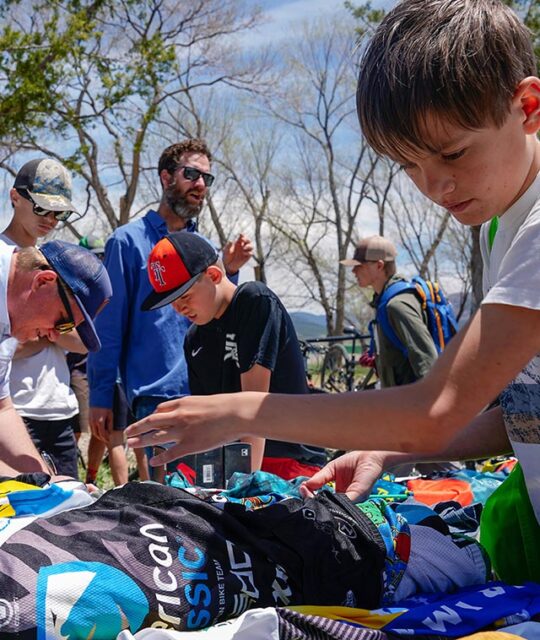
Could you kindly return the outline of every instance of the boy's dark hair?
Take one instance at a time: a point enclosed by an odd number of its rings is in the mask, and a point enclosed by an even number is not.
[[[162,153],[158,163],[158,176],[164,168],[171,174],[181,165],[181,158],[184,153],[198,153],[207,156],[210,163],[212,160],[212,156],[206,144],[206,142],[200,139],[192,138],[194,139],[187,139],[181,142],[171,145],[165,149]]]
[[[526,77],[536,75],[535,59],[529,32],[514,13],[499,0],[403,0],[386,16],[377,29],[362,59],[357,94],[357,106],[360,123],[367,142],[380,154],[400,159],[408,152],[416,150],[439,152],[429,139],[428,116],[437,114],[453,124],[468,129],[480,129],[490,124],[500,127],[509,113],[512,98],[519,83]]]

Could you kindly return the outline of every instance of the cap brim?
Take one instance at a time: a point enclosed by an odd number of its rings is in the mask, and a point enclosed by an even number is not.
[[[172,302],[186,293],[199,279],[204,273],[200,273],[193,277],[175,290],[160,293],[153,291],[144,301],[141,306],[141,311],[146,311],[158,309]]]
[[[29,194],[37,205],[44,209],[51,211],[71,211],[75,213],[78,213],[71,202],[67,197],[60,195],[45,194],[28,191]]]
[[[357,266],[362,264],[363,263],[359,261],[354,259],[344,259],[346,260],[341,260],[340,263],[341,264],[345,266]]]
[[[92,319],[85,309],[77,295],[72,293],[72,296],[76,303],[85,320],[76,327],[78,334],[86,348],[91,352],[95,352],[101,350],[101,343],[94,326]]]

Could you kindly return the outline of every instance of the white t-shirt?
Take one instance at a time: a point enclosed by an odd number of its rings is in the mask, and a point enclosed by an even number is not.
[[[480,240],[484,269],[483,281],[484,297],[482,304],[506,304],[540,311],[540,173],[526,192],[499,220],[499,225],[491,251],[488,244],[488,223],[482,226]],[[537,354],[505,389],[500,397],[506,429],[513,449],[521,464],[531,500],[537,519],[540,524],[540,354]]]
[[[21,416],[40,420],[58,420],[70,418],[77,414],[79,410],[77,399],[70,386],[70,376],[64,350],[56,345],[51,345],[43,349],[38,353],[25,358],[20,358],[11,362],[11,378],[10,383],[11,397],[16,410]],[[12,254],[15,247],[13,241],[3,234],[0,234],[0,244],[8,244]],[[0,348],[0,368],[2,356]]]
[[[12,358],[17,345],[17,341],[10,337],[10,323],[7,305],[7,289],[11,263],[14,247],[6,244],[0,240],[0,399],[6,398],[10,395],[9,382],[11,363]]]

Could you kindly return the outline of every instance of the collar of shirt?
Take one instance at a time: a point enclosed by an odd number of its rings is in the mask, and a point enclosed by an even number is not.
[[[147,213],[146,217],[151,226],[159,233],[160,237],[163,237],[169,233],[165,220],[156,211],[151,209]],[[190,232],[197,232],[197,219],[190,219],[186,221],[186,225],[183,230]]]

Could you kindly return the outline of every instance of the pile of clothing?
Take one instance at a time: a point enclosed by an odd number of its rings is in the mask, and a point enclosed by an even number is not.
[[[282,484],[272,476],[252,474],[235,478],[231,489],[220,493],[192,491],[150,483],[132,483],[108,492],[94,502],[79,484],[50,485],[41,478],[26,477],[0,483],[7,534],[0,540],[0,626],[3,638],[123,640],[184,637],[164,634],[192,632],[207,628],[233,630],[233,619],[239,627],[231,638],[250,627],[256,639],[254,621],[262,619],[276,631],[264,638],[360,638],[351,631],[373,627],[380,634],[440,633],[443,625],[448,635],[464,635],[517,612],[540,613],[540,586],[531,584],[526,589],[491,583],[489,562],[475,539],[456,532],[439,513],[420,504],[413,515],[413,506],[377,498],[353,505],[346,497],[325,490],[309,500],[297,496],[297,482]]]

